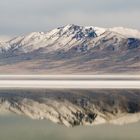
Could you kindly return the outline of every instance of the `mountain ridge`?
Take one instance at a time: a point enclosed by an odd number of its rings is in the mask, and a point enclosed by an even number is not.
[[[47,74],[45,73],[54,74],[56,73],[61,74],[82,74],[86,72],[92,74],[117,73],[121,72],[122,73],[128,72],[133,73],[140,73],[140,55],[139,57],[140,49],[140,36],[138,31],[124,28],[120,27],[116,28],[100,28],[91,26],[87,27],[70,24],[65,26],[57,28],[48,32],[33,32],[27,35],[17,37],[7,42],[0,43],[0,73],[28,73]],[[22,71],[18,70],[17,67],[22,67]],[[24,65],[24,67],[21,66]]]
[[[56,41],[57,37],[59,38],[63,37],[63,35],[67,34],[67,37],[72,37],[72,38],[76,37],[77,40],[79,40],[85,37],[95,37],[95,38],[100,36],[106,32],[113,32],[117,34],[117,33],[121,35],[125,38],[132,37],[136,38],[137,35],[137,38],[140,38],[140,32],[136,30],[121,27],[107,28],[103,28],[91,26],[83,27],[85,26],[80,26],[72,24],[68,24],[68,25],[61,27],[56,28],[47,32],[33,32],[29,34],[21,36],[16,37],[10,40],[3,43],[3,45],[1,42],[0,48],[7,50],[10,46],[12,47],[20,42],[22,43],[18,45],[24,46],[29,43],[31,43],[28,45],[33,45],[33,43],[36,45],[40,45],[40,47],[40,48],[45,47],[40,44],[35,44],[38,43],[44,42],[44,40],[48,40],[44,43],[46,43],[46,46],[50,38],[51,38],[55,39],[51,41]],[[29,52],[24,49],[23,50],[25,52]],[[15,46],[15,49],[17,49],[17,46]],[[73,36],[70,34],[74,34]],[[76,33],[74,32],[75,30],[76,32]],[[64,38],[66,38],[65,35]],[[39,48],[39,47],[37,48],[38,50]],[[49,43],[48,45],[50,45]],[[63,43],[63,40],[62,41]],[[40,42],[37,42],[38,41]]]

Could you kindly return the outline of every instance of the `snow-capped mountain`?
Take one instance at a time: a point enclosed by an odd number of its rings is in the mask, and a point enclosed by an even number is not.
[[[86,70],[83,68],[87,67],[87,72],[93,73],[122,72],[128,71],[128,66],[130,67],[129,70],[131,73],[135,66],[135,71],[139,72],[139,64],[140,60],[139,56],[140,48],[140,32],[132,29],[128,29],[120,27],[112,28],[106,29],[108,28],[104,28],[92,27],[93,26],[85,27],[72,24],[57,28],[48,32],[34,32],[24,36],[20,36],[12,39],[12,40],[6,42],[0,43],[0,73],[6,72],[11,73],[15,72],[15,71],[16,67],[21,66],[24,62],[24,66],[21,71],[16,71],[18,73],[30,73],[31,71],[37,73],[53,73],[58,72],[57,70],[58,68],[60,73],[82,73]]]
[[[42,48],[46,48],[48,52],[58,50],[63,50],[61,49],[67,50],[71,48],[76,45],[77,45],[81,42],[85,41],[87,39],[95,39],[95,41],[105,36],[102,34],[112,33],[112,35],[116,33],[117,34],[115,35],[120,34],[120,36],[125,38],[130,37],[140,38],[140,32],[136,30],[123,28],[124,27],[119,27],[107,29],[103,28],[93,27],[92,26],[88,27],[84,27],[70,24],[71,25],[66,25],[66,26],[55,29],[48,32],[34,32],[29,34],[25,36],[20,36],[13,39],[5,43],[2,43],[0,47],[1,48],[1,52],[6,51],[11,51],[9,50],[15,51],[19,50],[18,51],[26,53]]]
[[[112,123],[117,125],[136,122],[140,120],[140,95],[139,91],[135,90],[79,90],[5,90],[0,92],[0,111],[3,112],[9,111],[18,114],[27,116],[33,119],[41,120],[44,119],[48,119],[55,123],[59,123],[68,127],[72,126],[85,125],[95,125],[105,123]]]
[[[17,37],[13,39],[8,42],[1,44],[1,52],[9,51],[11,50],[14,51],[18,51],[26,53],[42,48],[46,48],[47,50],[47,52],[58,50],[63,50],[61,49],[67,50],[69,49],[80,42],[86,39],[87,38],[94,38],[99,36],[105,32],[105,29],[94,27],[84,27],[73,25],[66,25],[68,26],[58,28],[48,32],[34,32],[29,34],[29,35]]]

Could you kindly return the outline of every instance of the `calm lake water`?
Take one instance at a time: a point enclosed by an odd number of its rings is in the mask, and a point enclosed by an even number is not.
[[[120,126],[110,125],[109,124],[105,125],[101,125],[89,127],[81,127],[83,126],[72,128],[67,128],[63,126],[55,124],[49,121],[44,120],[42,121],[34,120],[27,118],[29,117],[20,116],[13,114],[0,114],[0,140],[140,140],[140,122],[138,123]]]

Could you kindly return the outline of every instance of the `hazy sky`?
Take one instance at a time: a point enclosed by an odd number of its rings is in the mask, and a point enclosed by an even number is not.
[[[47,31],[53,28],[71,23],[81,25],[90,25],[104,27],[122,26],[127,27],[136,28],[140,30],[140,0],[0,0],[0,36],[13,36],[23,34],[34,31]]]

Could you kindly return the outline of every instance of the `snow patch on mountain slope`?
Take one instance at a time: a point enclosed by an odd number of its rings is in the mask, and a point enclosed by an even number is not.
[[[132,29],[121,27],[113,27],[115,28],[110,28],[109,31],[112,31],[120,34],[125,36],[129,38],[129,37],[136,38],[140,38],[140,31],[136,30],[137,29]]]

